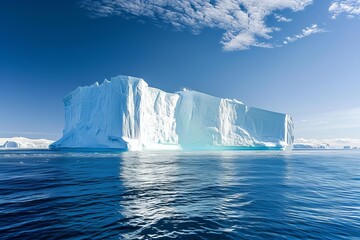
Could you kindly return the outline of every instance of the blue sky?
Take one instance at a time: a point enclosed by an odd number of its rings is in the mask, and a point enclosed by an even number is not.
[[[144,78],[151,85],[172,93],[185,87],[220,97],[235,98],[249,105],[291,114],[294,118],[297,138],[360,138],[360,0],[313,1],[307,0],[270,0],[266,1],[244,0],[202,1],[198,0],[178,1],[162,0],[137,1],[109,0],[56,1],[36,0],[31,1],[5,0],[0,2],[0,137],[20,136],[55,139],[61,136],[64,123],[62,97],[78,86],[91,84],[116,75],[130,75]]]

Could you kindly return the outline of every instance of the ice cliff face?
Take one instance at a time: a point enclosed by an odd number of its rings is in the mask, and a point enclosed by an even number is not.
[[[223,99],[218,98],[194,91],[184,91],[172,94],[148,86],[144,80],[138,78],[123,76],[119,76],[100,84],[96,83],[90,86],[78,88],[64,98],[65,112],[65,127],[63,137],[54,143],[50,147],[54,149],[69,148],[96,148],[132,150],[151,149],[170,149],[235,148],[274,148],[281,149],[291,147],[293,142],[293,121],[288,115],[249,107],[235,100]]]

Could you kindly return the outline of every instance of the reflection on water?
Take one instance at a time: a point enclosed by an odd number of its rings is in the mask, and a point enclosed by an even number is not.
[[[24,239],[74,238],[107,239],[236,239],[292,238],[345,239],[360,236],[360,161],[359,152],[241,152],[235,151],[215,152],[182,152],[128,152],[116,154],[33,152],[14,152],[0,153],[0,228],[0,238],[9,239],[19,238]]]
[[[161,228],[154,221],[166,219],[170,224],[173,218],[175,224],[180,218],[182,224],[188,223],[189,231],[202,231],[201,223],[211,223],[217,233],[237,231],[242,227],[236,224],[241,219],[263,218],[270,217],[269,213],[280,216],[283,211],[284,192],[283,183],[286,170],[285,156],[276,156],[272,159],[264,159],[260,156],[253,158],[251,162],[247,161],[245,154],[244,159],[238,159],[239,155],[222,153],[209,155],[199,154],[181,154],[177,155],[160,153],[127,153],[122,156],[123,163],[120,172],[120,178],[125,190],[133,194],[125,196],[120,203],[124,215],[128,218],[138,218],[139,223],[151,222],[150,227]],[[233,221],[231,225],[226,224]],[[148,227],[143,229],[149,231]],[[273,219],[263,219],[271,221]]]

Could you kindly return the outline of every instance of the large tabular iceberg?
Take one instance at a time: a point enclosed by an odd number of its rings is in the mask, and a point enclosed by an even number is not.
[[[96,83],[90,86],[79,87],[64,98],[65,112],[65,126],[63,137],[50,146],[53,149],[81,148],[130,150],[155,149],[210,149],[214,148],[241,149],[280,149],[291,148],[293,141],[293,122],[289,115],[264,110],[247,106],[236,100],[222,99],[194,91],[183,91],[175,93],[167,93],[155,88],[151,88],[143,79],[125,76],[117,76],[110,81],[106,80],[100,85]]]

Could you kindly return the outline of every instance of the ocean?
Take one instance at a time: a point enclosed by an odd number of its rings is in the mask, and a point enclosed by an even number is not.
[[[5,150],[0,152],[0,239],[220,239],[360,239],[360,150],[291,151],[193,151],[98,153],[55,152],[47,150],[39,151],[15,151]]]

